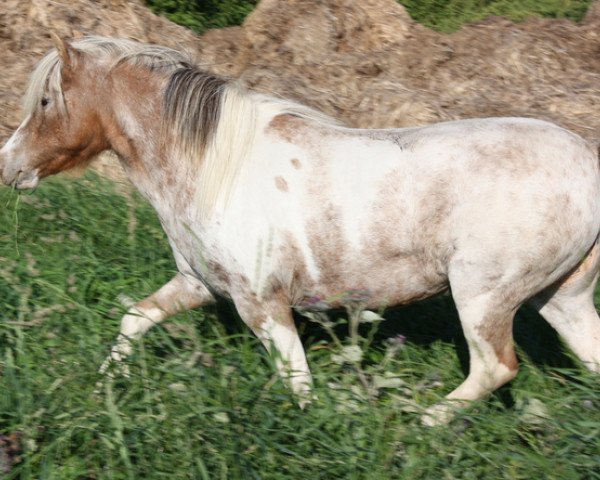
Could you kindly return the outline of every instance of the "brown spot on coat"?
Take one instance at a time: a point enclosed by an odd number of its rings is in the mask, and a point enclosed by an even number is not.
[[[292,143],[294,140],[298,132],[302,127],[304,123],[303,119],[287,114],[282,114],[274,117],[270,122],[266,129],[267,133],[273,133],[285,141]]]
[[[313,289],[314,283],[308,271],[305,258],[297,242],[290,232],[283,232],[282,237],[282,241],[280,253],[282,265],[279,279],[271,278],[270,283],[275,286],[279,284],[286,293],[292,305],[297,305],[305,295]]]
[[[221,287],[229,287],[231,284],[231,277],[228,271],[224,268],[222,264],[216,261],[212,260],[207,263],[208,269],[211,274],[221,285]]]
[[[385,297],[387,306],[408,303],[416,300],[429,297],[447,289],[447,265],[448,257],[452,252],[452,246],[443,240],[447,235],[447,225],[454,200],[454,196],[445,183],[434,181],[431,188],[420,188],[420,203],[424,206],[419,214],[407,204],[404,191],[406,182],[401,171],[391,171],[378,188],[379,193],[371,206],[372,215],[368,228],[365,233],[364,246],[356,257],[365,263],[362,269],[369,272],[369,283],[374,296],[380,298]]]
[[[298,159],[294,158],[290,160],[293,167],[297,170],[299,170],[302,166],[301,162]]]
[[[288,192],[289,189],[287,181],[282,177],[281,176],[277,176],[274,180],[275,180],[275,184],[277,189],[283,192]]]
[[[515,354],[513,343],[512,325],[513,325],[514,312],[510,314],[499,314],[486,316],[483,322],[477,328],[483,339],[491,345],[497,357],[498,361],[506,366],[511,371],[516,371],[518,368],[518,361]]]
[[[312,218],[306,225],[306,229],[309,245],[313,253],[315,261],[320,273],[319,283],[330,291],[329,293],[336,293],[344,288],[343,270],[348,247],[342,229],[341,209],[323,198],[328,204],[319,209],[320,215]]]
[[[515,372],[518,368],[518,361],[514,350],[513,339],[513,322],[517,307],[508,309],[507,305],[521,304],[516,299],[519,295],[520,285],[513,285],[498,292],[495,298],[496,300],[491,303],[476,329],[481,336],[493,349],[499,362],[507,367],[511,372]]]
[[[288,114],[281,114],[274,117],[265,129],[265,133],[273,135],[287,142],[311,149],[317,153],[323,146],[323,140],[327,137],[338,137],[341,133],[334,127],[318,123],[314,121]]]
[[[296,333],[296,330],[291,310],[289,296],[278,282],[274,282],[266,292],[259,298],[256,292],[252,291],[250,287],[250,283],[246,277],[240,275],[235,280],[236,288],[231,292],[231,296],[242,319],[258,336],[262,338],[261,331],[266,320],[270,316],[274,321]]]

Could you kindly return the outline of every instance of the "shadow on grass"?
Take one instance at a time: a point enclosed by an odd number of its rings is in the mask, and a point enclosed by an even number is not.
[[[444,295],[402,307],[390,308],[384,312],[385,322],[381,323],[375,337],[374,347],[381,347],[386,339],[399,335],[406,337],[408,343],[428,348],[434,343],[440,341],[453,344],[456,350],[464,373],[468,372],[469,357],[467,344],[463,334],[457,311],[450,296]],[[513,332],[516,346],[525,353],[532,363],[540,367],[550,367],[571,368],[575,366],[573,362],[565,352],[557,333],[537,312],[527,307],[522,307],[516,315]],[[317,326],[309,322],[306,329],[306,333],[318,340],[327,338],[326,334]],[[346,316],[344,311],[335,311],[329,314],[334,319]],[[344,339],[346,326],[342,326],[337,332]],[[298,322],[303,322],[302,316],[297,315]]]
[[[426,349],[440,341],[454,346],[463,374],[467,376],[469,368],[469,356],[467,344],[463,334],[457,311],[449,294],[405,306],[389,309],[384,312],[385,321],[380,324],[374,338],[372,348],[385,349],[385,340],[402,334],[408,343]],[[543,318],[533,310],[523,306],[516,315],[514,325],[514,337],[519,357],[524,355],[538,368],[559,368],[572,369],[576,366],[565,350],[557,334]],[[233,305],[229,301],[221,300],[215,305],[204,309],[205,314],[217,317],[227,335],[251,334],[249,330],[240,319]],[[318,325],[295,313],[296,322],[302,332],[302,339],[308,349],[311,344],[321,341],[331,341],[327,333]],[[494,395],[507,407],[513,407],[514,403],[509,384],[496,391]],[[347,335],[347,325],[341,325],[336,330],[336,334],[344,341]],[[347,316],[345,311],[338,310],[329,313],[330,318],[334,320]],[[366,335],[366,330],[361,333]]]
[[[445,295],[407,306],[388,310],[385,315],[387,321],[382,324],[376,339],[380,344],[387,338],[400,334],[406,337],[408,342],[427,349],[435,342],[440,341],[453,344],[465,377],[469,369],[469,353],[456,308],[450,296]],[[575,368],[575,364],[566,352],[556,331],[533,309],[524,306],[516,314],[513,329],[513,335],[519,356],[526,355],[530,362],[539,368]],[[515,403],[510,390],[510,383],[498,390],[494,394],[509,408]]]
[[[449,296],[441,296],[404,307],[388,310],[385,315],[388,320],[382,324],[378,336],[380,341],[389,337],[400,334],[404,335],[408,342],[425,347],[430,346],[433,342],[440,341],[451,343],[455,346],[463,371],[467,374],[469,361],[468,348],[462,330],[457,311],[452,300]],[[550,367],[573,368],[574,364],[564,350],[561,342],[556,332],[538,313],[527,307],[522,307],[515,317],[513,333],[516,345],[523,351],[534,365],[541,367]]]
[[[427,348],[435,342],[439,341],[454,344],[464,373],[468,372],[469,353],[457,312],[452,299],[445,295],[406,306],[387,309],[384,313],[385,322],[381,323],[375,336],[374,347],[381,347],[386,339],[399,335],[407,337],[407,342]],[[515,318],[513,333],[516,345],[524,352],[533,364],[540,367],[571,368],[576,366],[567,354],[555,330],[536,312],[528,307],[523,307],[518,312]],[[227,333],[234,334],[244,332],[248,329],[239,318],[233,306],[225,300],[221,300],[209,310],[214,312],[225,326]],[[302,337],[312,337],[314,341],[330,340],[325,332],[317,325],[307,321],[300,314],[295,314],[297,324],[305,323]],[[336,310],[329,312],[330,318],[335,319],[346,316],[344,311]],[[347,332],[343,325],[336,332],[343,340]]]

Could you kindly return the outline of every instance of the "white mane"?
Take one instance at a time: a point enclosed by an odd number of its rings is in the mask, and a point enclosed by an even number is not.
[[[314,109],[295,102],[265,95],[248,92],[242,87],[236,84],[228,84],[223,90],[216,130],[203,155],[199,180],[200,208],[203,215],[209,212],[219,203],[225,205],[234,186],[238,174],[254,142],[257,129],[257,121],[263,111],[273,117],[280,115],[291,115],[319,123],[333,126],[340,124],[336,120]]]

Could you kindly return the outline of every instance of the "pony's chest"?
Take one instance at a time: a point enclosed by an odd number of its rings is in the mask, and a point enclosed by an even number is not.
[[[186,268],[214,290],[224,295],[244,284],[245,288],[254,287],[266,270],[272,268],[272,264],[274,231],[266,227],[258,232],[258,222],[245,223],[241,222],[226,223],[219,221],[203,225],[172,216],[167,218],[161,217],[161,223],[176,257],[180,258],[178,269]]]

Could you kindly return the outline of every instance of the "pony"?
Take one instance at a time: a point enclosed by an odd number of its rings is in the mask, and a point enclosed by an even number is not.
[[[249,91],[235,81],[206,72],[177,50],[120,39],[94,37],[66,40],[53,36],[55,45],[33,71],[24,99],[24,120],[0,151],[0,169],[3,182],[18,189],[34,188],[43,177],[86,164],[103,150],[114,150],[129,179],[156,210],[172,249],[178,273],[156,292],[132,306],[122,319],[120,333],[100,371],[123,360],[147,330],[176,313],[213,303],[220,296],[234,303],[242,320],[274,355],[277,367],[302,406],[311,401],[311,374],[293,318],[293,310],[342,306],[343,292],[362,291],[365,308],[393,307],[450,291],[457,308],[469,351],[469,372],[464,382],[425,412],[423,423],[433,425],[449,421],[457,407],[483,398],[516,376],[519,364],[513,346],[512,326],[515,313],[524,303],[533,306],[558,332],[587,368],[600,372],[600,321],[592,300],[600,266],[600,171],[597,151],[577,135],[549,122],[525,118],[480,118],[402,129],[350,129],[314,109],[282,99]]]

